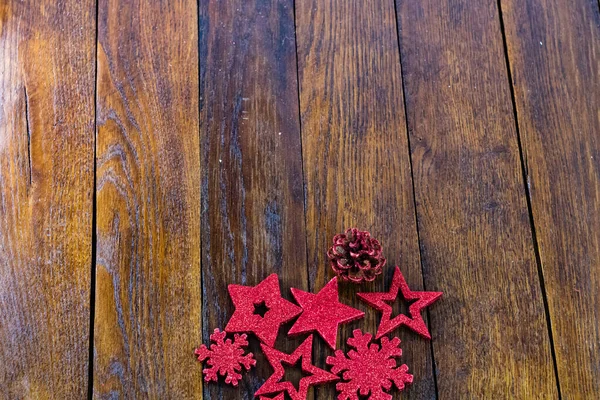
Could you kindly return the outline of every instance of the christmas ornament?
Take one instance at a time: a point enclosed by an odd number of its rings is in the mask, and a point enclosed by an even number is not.
[[[273,373],[254,395],[256,396],[266,394],[276,393],[286,391],[292,400],[301,400],[306,399],[309,386],[336,381],[339,377],[327,371],[312,365],[312,347],[313,335],[311,335],[291,354],[286,354],[264,344],[260,345],[274,371]],[[282,363],[289,365],[295,365],[300,358],[303,373],[308,374],[300,380],[298,391],[291,382],[286,381],[280,382],[284,376],[285,371]]]
[[[361,231],[356,228],[350,228],[345,233],[336,235],[333,240],[333,245],[329,250],[327,254],[334,272],[343,279],[356,283],[367,281],[373,281],[381,272],[386,260],[382,255],[382,248],[379,241],[371,237],[369,232],[365,231]]]
[[[353,337],[347,340],[348,345],[355,349],[348,352],[347,357],[341,350],[337,350],[334,356],[327,357],[326,363],[332,366],[332,372],[338,374],[343,371],[342,377],[344,381],[336,383],[336,388],[339,393],[338,400],[359,400],[359,395],[364,396],[370,394],[369,400],[389,400],[393,397],[383,390],[390,390],[393,384],[400,390],[404,389],[405,385],[413,382],[413,376],[407,373],[408,367],[404,364],[398,367],[395,358],[401,356],[400,339],[394,337],[391,341],[385,336],[381,341],[381,347],[374,343],[370,345],[372,334],[364,334],[358,329],[353,331]]]
[[[277,273],[270,275],[255,287],[230,284],[228,288],[229,294],[235,306],[235,310],[225,329],[228,332],[248,332],[253,333],[264,343],[273,346],[275,342],[280,325],[291,320],[302,312],[301,308],[281,297]]]
[[[208,359],[207,364],[211,367],[203,369],[204,378],[206,382],[218,380],[218,374],[225,377],[225,383],[237,386],[241,376],[240,372],[243,366],[247,371],[257,363],[252,353],[244,354],[245,348],[248,344],[247,338],[245,334],[239,335],[235,333],[233,342],[230,338],[225,340],[227,333],[215,328],[214,333],[209,336],[212,343],[209,350],[204,344],[194,351],[200,362]]]
[[[427,292],[423,291],[417,292],[410,290],[399,268],[396,268],[389,292],[357,293],[359,297],[373,307],[383,312],[382,318],[376,336],[378,339],[398,327],[404,325],[426,338],[430,340],[431,336],[421,315],[422,310],[433,303],[442,296],[442,292]],[[392,309],[390,302],[394,302],[397,299],[399,293],[407,301],[417,300],[409,306],[410,317],[402,314],[391,319]]]
[[[303,312],[287,334],[293,335],[311,332],[317,332],[327,343],[332,349],[336,349],[336,341],[338,325],[362,318],[365,313],[347,305],[343,304],[338,301],[338,285],[337,278],[333,278],[316,294],[305,292],[301,290],[293,288],[291,289],[292,293],[298,304],[302,307]]]
[[[260,400],[285,400],[285,398],[284,393],[281,393],[276,396],[272,398],[267,397],[263,396],[260,397]]]

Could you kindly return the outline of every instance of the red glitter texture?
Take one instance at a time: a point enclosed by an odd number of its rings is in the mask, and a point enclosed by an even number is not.
[[[403,324],[425,338],[432,339],[426,325],[421,315],[422,310],[433,303],[442,296],[442,292],[427,292],[423,291],[417,292],[410,290],[399,268],[396,268],[389,292],[357,293],[359,297],[373,307],[383,312],[382,318],[376,336],[378,339]],[[393,302],[397,299],[399,292],[406,301],[416,301],[409,306],[409,316],[401,314],[391,319],[392,308],[389,303]]]
[[[336,388],[339,392],[338,400],[359,400],[359,394],[364,397],[370,393],[369,400],[389,400],[393,397],[383,390],[390,390],[393,384],[400,390],[404,389],[405,385],[413,382],[413,376],[407,373],[408,367],[404,364],[398,367],[395,358],[401,356],[400,339],[395,337],[391,340],[385,336],[381,341],[381,347],[375,343],[370,344],[372,338],[372,334],[364,334],[358,329],[353,331],[353,337],[347,340],[348,345],[356,350],[348,351],[348,357],[340,350],[336,351],[334,356],[327,357],[326,363],[332,366],[332,372],[338,374],[343,371],[342,378],[346,381],[337,383]]]
[[[305,292],[301,290],[293,288],[291,290],[294,297],[303,310],[300,316],[288,333],[289,335],[293,335],[311,332],[317,332],[327,343],[332,349],[336,349],[336,342],[338,325],[362,318],[364,316],[364,312],[339,302],[338,297],[338,287],[337,278],[333,278],[316,294]]]
[[[386,260],[382,255],[382,248],[378,240],[372,238],[369,232],[360,230],[356,228],[349,228],[345,233],[336,235],[333,239],[333,246],[329,249],[327,254],[334,272],[343,279],[356,283],[367,281],[373,281],[382,271],[383,266],[386,264]]]
[[[225,339],[227,333],[217,329],[209,336],[212,343],[209,350],[204,344],[194,351],[200,362],[208,359],[207,364],[211,367],[203,369],[204,378],[206,382],[218,380],[218,374],[225,377],[225,383],[237,386],[239,380],[242,377],[240,373],[242,366],[248,370],[257,363],[252,353],[244,354],[245,348],[248,344],[247,338],[245,334],[239,335],[235,333],[233,342],[231,339]]]
[[[280,394],[272,398],[263,396],[260,397],[260,400],[285,400],[285,398],[284,393],[280,393]]]
[[[312,347],[313,335],[311,335],[291,354],[283,353],[271,347],[261,344],[262,349],[274,371],[274,372],[258,390],[255,394],[255,396],[286,391],[292,400],[302,400],[306,399],[309,387],[339,380],[338,376],[312,365]],[[301,367],[303,372],[308,375],[300,379],[298,391],[291,382],[286,381],[280,382],[284,376],[285,372],[282,362],[288,365],[295,365],[300,358],[301,360]]]
[[[246,332],[255,334],[260,340],[270,346],[274,345],[280,325],[291,320],[302,312],[301,308],[281,297],[278,278],[277,274],[271,274],[255,287],[230,284],[227,289],[235,306],[235,310],[225,329],[228,332]],[[256,312],[256,307],[263,304],[267,309],[266,313],[262,316]]]

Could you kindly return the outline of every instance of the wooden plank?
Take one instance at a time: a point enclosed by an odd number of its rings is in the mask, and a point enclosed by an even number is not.
[[[94,345],[94,398],[202,398],[202,371],[192,354],[201,339],[200,224],[200,183],[197,7],[195,1],[159,2],[112,0],[100,0],[98,10],[97,183],[97,246]]]
[[[92,239],[94,144],[95,2],[67,0],[59,4],[30,1],[3,1],[0,5],[0,311],[0,398],[81,399],[87,395],[90,310],[90,282]]]
[[[552,325],[560,386],[563,398],[600,398],[600,234],[600,75],[600,17],[596,0],[559,1],[555,0],[502,0],[507,44],[528,183]]]
[[[443,291],[446,297],[430,313],[433,332],[439,398],[557,398],[557,387],[527,207],[497,5],[493,0],[481,2],[426,0],[421,2],[398,1],[400,28],[401,54],[421,245],[427,289]]]
[[[229,0],[217,2],[200,2],[202,161],[202,222],[204,313],[204,340],[208,343],[208,335],[216,328],[224,328],[234,309],[227,291],[228,283],[255,285],[274,272],[279,274],[283,296],[291,300],[289,287],[307,290],[307,284],[301,150],[295,52],[293,0],[256,1],[242,0]],[[249,347],[258,358],[258,367],[246,374],[238,389],[214,384],[205,386],[205,398],[250,398],[272,371],[253,337]],[[277,349],[290,352],[300,343],[302,338],[289,342],[284,337],[289,327],[280,331]]]
[[[316,292],[333,276],[326,257],[333,235],[353,226],[368,230],[382,242],[388,262],[385,274],[373,283],[356,286],[350,284],[340,285],[342,301],[366,311],[366,318],[341,329],[338,346],[343,345],[353,329],[358,328],[375,333],[380,313],[363,305],[355,295],[356,291],[387,291],[395,264],[400,266],[410,286],[416,290],[422,289],[423,283],[417,237],[403,99],[395,15],[393,0],[335,2],[315,0],[296,2],[301,117],[305,174],[308,245],[308,256],[312,289]],[[435,394],[430,343],[403,329],[395,332],[402,338],[403,358],[415,376],[415,384],[407,391],[406,398],[433,398]],[[335,398],[334,384],[318,391],[318,398]],[[316,352],[324,355],[320,358],[321,366],[331,351],[322,344]]]

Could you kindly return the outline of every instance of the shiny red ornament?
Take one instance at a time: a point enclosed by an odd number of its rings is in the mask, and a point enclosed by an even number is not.
[[[276,340],[279,328],[283,324],[291,320],[302,312],[301,308],[281,297],[278,278],[277,274],[271,274],[263,281],[254,287],[231,284],[228,287],[229,294],[235,306],[235,310],[225,329],[228,332],[242,332],[253,333],[264,343],[273,346]],[[264,315],[257,311],[260,307],[265,309]]]
[[[287,334],[294,335],[311,332],[317,332],[327,343],[332,349],[336,349],[336,342],[338,327],[341,324],[350,322],[363,317],[364,312],[339,302],[338,297],[338,285],[337,278],[333,278],[316,294],[310,293],[294,288],[291,289],[292,293],[298,304],[302,307],[303,312]]]
[[[208,349],[206,345],[202,345],[194,351],[200,361],[208,360],[206,363],[211,367],[203,369],[204,378],[206,382],[218,380],[218,374],[225,377],[225,383],[237,386],[242,376],[240,372],[243,366],[246,370],[257,364],[253,356],[252,352],[244,355],[245,348],[248,344],[247,338],[245,334],[240,335],[234,334],[234,340],[226,339],[227,332],[222,332],[218,329],[215,329],[213,334],[209,335],[212,343]]]
[[[342,377],[344,381],[337,383],[335,388],[339,391],[338,400],[358,400],[360,395],[365,396],[370,394],[369,400],[389,400],[393,397],[384,391],[390,390],[393,384],[401,391],[405,386],[413,382],[413,375],[408,374],[408,367],[404,364],[398,367],[395,358],[400,357],[402,353],[399,337],[391,339],[384,337],[381,341],[381,347],[375,343],[370,344],[372,339],[372,335],[363,333],[358,329],[353,331],[353,337],[347,340],[348,345],[355,349],[348,352],[347,357],[341,350],[337,350],[334,356],[327,357],[326,363],[332,366],[332,372],[338,374],[343,371]]]
[[[381,273],[386,261],[382,254],[382,248],[378,240],[372,238],[369,232],[360,230],[356,228],[349,228],[345,233],[336,235],[333,240],[333,246],[329,249],[327,254],[332,268],[337,275],[343,279],[356,283],[360,283],[364,281],[372,281]]]
[[[312,356],[312,347],[313,335],[311,335],[291,354],[286,354],[266,345],[261,344],[262,349],[269,362],[274,370],[272,375],[267,380],[258,390],[254,396],[282,392],[287,392],[289,396],[292,400],[302,400],[306,399],[308,390],[310,386],[332,382],[338,380],[338,376],[313,365],[311,360]],[[291,382],[285,381],[281,381],[284,376],[285,372],[284,368],[282,364],[295,365],[300,358],[303,373],[307,375],[300,380],[298,391]]]
[[[356,293],[359,297],[373,307],[383,312],[382,318],[376,336],[378,339],[403,324],[425,338],[432,339],[426,325],[421,315],[422,310],[436,301],[442,296],[442,292],[417,291],[411,291],[408,286],[399,268],[396,268],[389,292]],[[392,309],[390,304],[396,300],[400,292],[403,299],[407,301],[416,301],[409,306],[409,316],[401,314],[391,319]]]

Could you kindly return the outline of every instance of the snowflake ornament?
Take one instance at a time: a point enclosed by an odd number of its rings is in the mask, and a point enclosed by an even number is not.
[[[222,332],[217,328],[210,336],[211,343],[210,348],[202,344],[195,352],[201,362],[208,359],[207,364],[211,367],[203,369],[204,378],[206,382],[218,380],[218,374],[225,377],[225,383],[237,386],[242,376],[240,373],[242,366],[247,370],[256,365],[256,361],[251,353],[244,355],[245,348],[248,344],[247,338],[246,334],[234,334],[234,340],[226,339],[227,332]]]
[[[370,394],[369,400],[389,400],[393,397],[384,391],[390,390],[393,384],[400,390],[404,389],[405,385],[413,382],[413,375],[407,373],[408,367],[404,364],[398,367],[395,358],[401,356],[400,339],[396,337],[391,340],[385,336],[381,340],[381,347],[375,343],[371,343],[372,335],[363,333],[358,329],[353,331],[353,337],[347,340],[348,345],[355,349],[348,352],[347,357],[341,350],[337,350],[334,356],[327,357],[326,363],[332,366],[331,372],[338,374],[343,371],[342,377],[345,382],[338,382],[335,388],[339,391],[338,400],[359,400],[359,395],[364,396]]]

